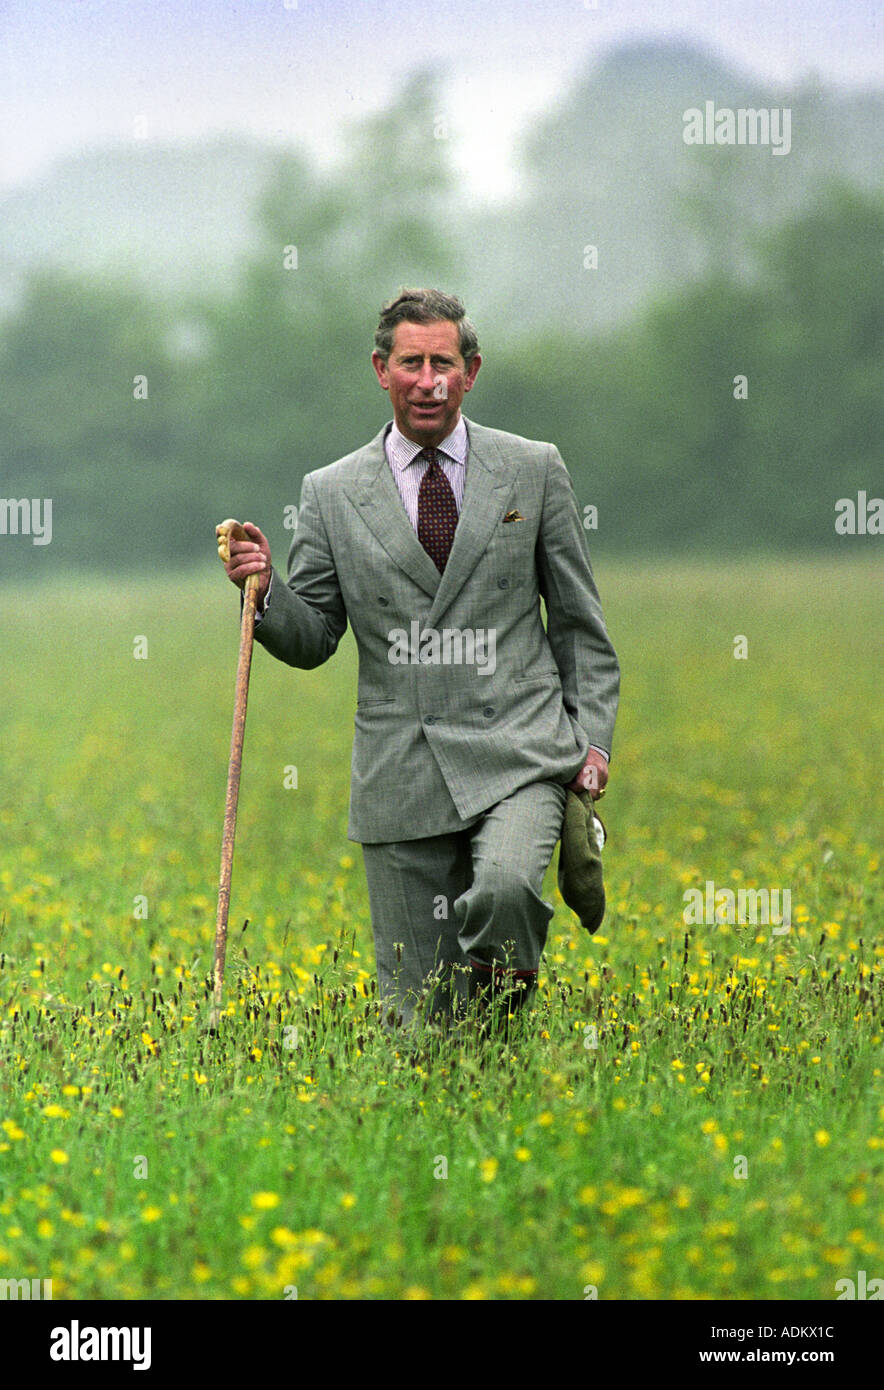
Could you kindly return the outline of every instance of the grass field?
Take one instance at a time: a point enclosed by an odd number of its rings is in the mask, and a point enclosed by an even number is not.
[[[882,819],[881,579],[872,562],[650,566],[604,563],[597,575],[624,678],[607,813],[608,919],[591,939],[556,895],[554,859],[546,894],[556,905],[537,1007],[526,1037],[488,1057],[472,1044],[414,1056],[378,1027],[368,907],[359,848],[345,840],[356,655],[350,634],[332,663],[315,672],[290,671],[258,649],[253,667],[230,923],[225,1015],[218,1037],[206,1035],[216,886],[237,642],[237,598],[215,567],[187,582],[4,590],[0,620],[3,710],[0,889],[0,1278],[52,1278],[54,1298],[586,1299],[837,1298],[837,1280],[884,1276],[881,823]],[[684,891],[706,885],[790,890],[792,929],[776,936],[770,926],[684,924]],[[748,660],[733,657],[736,636],[748,638]]]

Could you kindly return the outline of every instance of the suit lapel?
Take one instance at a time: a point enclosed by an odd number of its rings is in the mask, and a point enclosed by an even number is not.
[[[494,528],[505,513],[506,492],[515,478],[495,440],[493,431],[466,420],[470,441],[463,503],[450,555],[442,577],[419,541],[404,508],[384,451],[384,429],[361,451],[354,481],[343,485],[345,493],[389,557],[434,600],[427,621],[431,627],[459,593],[488,544]]]
[[[407,515],[387,461],[384,448],[384,429],[362,451],[355,481],[345,487],[345,491],[359,514],[371,530],[378,542],[397,566],[404,570],[430,597],[435,596],[440,583],[439,571],[419,541]]]

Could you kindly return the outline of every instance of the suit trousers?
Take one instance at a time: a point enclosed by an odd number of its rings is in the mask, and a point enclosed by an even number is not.
[[[450,1017],[463,1011],[472,961],[481,968],[502,967],[536,976],[554,907],[541,897],[543,880],[562,828],[566,798],[566,786],[550,780],[525,784],[459,831],[427,838],[362,845],[368,888],[380,994],[386,1015],[391,1008],[406,1023],[412,1020],[419,998],[426,1018]]]

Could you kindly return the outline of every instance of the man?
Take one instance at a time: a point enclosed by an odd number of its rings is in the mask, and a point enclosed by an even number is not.
[[[420,998],[429,1017],[459,1015],[468,1000],[505,1018],[533,993],[553,908],[541,898],[542,882],[562,827],[567,785],[604,795],[619,688],[619,665],[607,634],[573,487],[556,448],[482,426],[461,415],[462,398],[474,386],[481,363],[476,334],[458,299],[434,290],[406,290],[382,310],[371,360],[380,384],[390,395],[394,418],[369,444],[305,477],[287,584],[272,566],[269,544],[257,526],[245,524],[249,542],[231,542],[228,575],[240,588],[253,572],[260,576],[256,638],[273,656],[295,667],[314,668],[332,656],[349,620],[358,645],[359,669],[348,836],[363,846],[381,996],[394,1018],[410,1019]]]

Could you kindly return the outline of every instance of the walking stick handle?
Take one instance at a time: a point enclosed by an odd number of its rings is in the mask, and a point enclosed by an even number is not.
[[[249,538],[242,525],[239,521],[233,518],[228,518],[216,527],[218,551],[219,556],[225,565],[230,562],[230,555],[229,544],[231,539],[248,542]],[[246,594],[258,588],[261,577],[257,574],[252,574],[247,578],[244,590]]]

